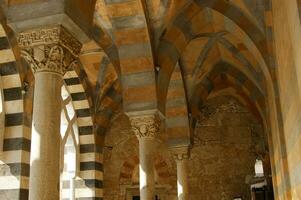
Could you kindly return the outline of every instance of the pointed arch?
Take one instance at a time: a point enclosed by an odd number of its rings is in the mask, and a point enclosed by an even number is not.
[[[243,22],[248,18],[243,17],[243,13],[239,12],[238,8],[232,8],[231,5],[227,5],[225,10],[216,9],[216,7],[220,1],[215,1],[211,5],[207,0],[205,4],[197,1],[194,1],[183,11],[176,17],[171,26],[167,29],[166,33],[162,36],[158,51],[158,55],[157,60],[158,64],[161,68],[158,77],[158,94],[159,108],[164,110],[165,100],[166,102],[167,86],[172,72],[183,51],[189,42],[197,36],[197,34],[204,33],[211,31],[211,23],[210,19],[201,21],[197,19],[206,19],[206,7],[211,8],[220,13],[220,15],[224,16],[224,20],[219,23],[223,26],[223,30],[235,35],[239,33],[238,37],[252,53],[257,59],[257,61],[262,70],[266,80],[270,79],[270,74],[266,65],[265,59],[268,57],[265,52],[265,41],[263,35],[257,28],[253,29],[254,33],[251,37],[251,31],[244,30],[245,26],[238,26],[242,22],[237,22],[232,15],[228,16],[227,8],[229,9],[238,15]],[[247,22],[245,23],[249,24],[252,22]],[[257,35],[260,39],[256,39]]]
[[[29,165],[30,145],[31,134],[30,130],[31,124],[30,122],[31,116],[30,102],[26,108],[26,102],[27,94],[24,93],[22,70],[20,73],[20,67],[18,61],[18,55],[16,55],[14,43],[10,39],[12,36],[12,32],[6,25],[2,10],[0,10],[0,56],[0,73],[2,81],[4,117],[5,124],[3,141],[3,147],[0,151],[1,179],[0,185],[2,185],[0,194],[0,198],[3,197],[9,196],[17,199],[22,196],[28,196]],[[11,184],[7,184],[8,181]]]
[[[145,2],[137,0],[130,1],[122,0],[117,2],[109,0],[111,1],[106,1],[106,6],[110,14],[111,20],[112,18],[113,31],[119,55],[121,69],[123,106],[125,112],[131,112],[157,109],[157,101],[155,73],[151,40],[149,33],[149,28],[147,22],[147,17],[145,11]],[[121,9],[126,6],[129,9]]]
[[[253,111],[258,120],[263,123],[266,119],[265,94],[244,74],[236,68],[230,64],[222,61],[213,66],[214,67],[195,85],[193,94],[190,98],[191,111],[193,117],[197,116],[200,110],[199,109],[213,90],[218,90],[226,88],[230,86],[234,88],[237,92],[248,104],[251,111]]]

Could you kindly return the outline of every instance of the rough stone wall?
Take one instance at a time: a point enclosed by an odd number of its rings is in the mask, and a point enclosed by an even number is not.
[[[252,115],[234,99],[230,98],[218,98],[208,102],[204,108],[195,132],[194,139],[195,144],[191,152],[191,158],[189,162],[189,178],[190,200],[229,200],[236,196],[243,196],[250,200],[249,186],[244,182],[247,175],[254,175],[254,166],[256,158],[256,153],[261,152],[264,145],[261,141],[263,140],[261,127]],[[136,193],[138,186],[138,165],[139,161],[138,154],[138,141],[133,133],[130,132],[130,127],[128,119],[125,115],[120,115],[114,121],[106,136],[104,155],[104,200],[125,200],[126,194],[126,188],[136,188]],[[164,143],[166,140],[166,133],[161,133],[156,149],[155,159],[156,177],[157,185],[164,188],[161,192],[165,194],[160,196],[161,200],[177,200],[176,179],[176,165]]]
[[[262,131],[260,125],[248,111],[232,98],[223,97],[211,100],[207,105],[203,107],[203,114],[200,115],[200,119],[195,130],[194,141],[195,143],[191,153],[191,159],[189,164],[190,168],[190,188],[192,200],[199,200],[200,198],[204,200],[227,200],[242,196],[245,199],[250,199],[250,191],[249,186],[245,183],[247,175],[254,175],[254,164],[257,156],[255,152],[261,152],[264,147],[264,143],[262,143]]]
[[[126,200],[126,194],[132,193],[133,194],[139,194],[139,176],[138,167],[139,163],[138,146],[138,141],[134,133],[130,131],[130,125],[127,116],[120,114],[122,115],[117,116],[113,122],[109,131],[107,132],[104,151],[104,200]],[[158,138],[156,146],[154,146],[155,150],[154,162],[155,168],[155,178],[157,191],[160,195],[161,200],[177,200],[176,177],[176,166],[164,142],[167,136],[160,132],[160,137]]]

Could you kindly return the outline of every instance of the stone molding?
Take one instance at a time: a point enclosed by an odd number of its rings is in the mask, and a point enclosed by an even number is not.
[[[145,138],[156,138],[160,130],[161,121],[159,115],[157,114],[147,114],[149,115],[133,116],[129,116],[130,120],[132,128],[132,129],[137,137],[138,139]]]
[[[18,43],[21,50],[21,56],[27,61],[34,73],[41,72],[51,72],[61,74],[63,75],[66,71],[72,67],[77,64],[77,58],[80,52],[82,45],[79,41],[75,38],[62,26],[56,26],[49,28],[44,28],[27,31],[19,34],[18,37]]]

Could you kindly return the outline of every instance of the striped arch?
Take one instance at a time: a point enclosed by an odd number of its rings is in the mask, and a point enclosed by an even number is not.
[[[115,80],[107,89],[104,93],[103,97],[101,98],[99,103],[99,107],[96,108],[95,118],[96,126],[97,126],[96,130],[96,134],[97,142],[100,145],[101,151],[103,148],[106,132],[109,127],[111,123],[111,120],[115,113],[119,110],[122,103],[121,89],[120,85],[119,80]]]
[[[118,49],[116,44],[113,40],[112,30],[112,25],[104,7],[104,0],[96,0],[95,3],[94,15],[93,20],[93,24],[92,28],[90,32],[91,32],[92,37],[104,51],[110,60],[111,62],[115,67],[117,73],[119,77],[121,73],[119,54]],[[105,12],[102,11],[105,10]]]
[[[98,53],[89,53],[88,55],[84,55],[81,59],[82,63],[86,70],[90,67],[87,65],[93,65],[89,68],[92,68],[98,72],[97,76],[93,75],[94,71],[89,72],[91,76],[95,76],[95,80],[92,81],[95,82],[93,97],[93,110],[94,122],[96,127],[95,131],[96,135],[96,142],[101,153],[103,149],[103,144],[106,132],[109,125],[113,116],[120,108],[122,102],[121,85],[116,70],[111,62],[110,58],[104,54],[99,57]],[[98,62],[90,62],[94,60]]]
[[[187,101],[184,84],[179,64],[177,64],[173,73],[171,79],[168,90],[166,108],[165,114],[166,120],[166,132],[168,136],[168,144],[170,147],[175,146],[181,146],[185,145],[190,146],[190,127],[188,113],[187,105]]]
[[[77,120],[79,139],[79,171],[78,175],[81,179],[77,180],[76,187],[76,196],[80,198],[102,198],[102,175],[103,171],[102,164],[102,156],[95,142],[93,119],[91,113],[91,107],[92,99],[89,91],[89,87],[86,81],[85,73],[79,66],[76,69],[66,72],[64,76],[64,80],[67,89],[71,97]],[[31,126],[32,103],[33,99],[33,83],[31,81],[29,89],[31,90],[26,93],[25,109],[29,108],[30,113],[25,115],[30,116],[26,118],[26,123],[29,127],[25,129],[28,139],[25,146],[28,150],[27,154],[28,162],[25,169],[28,170],[27,175],[27,193],[24,193],[24,197],[28,196],[28,190],[29,168],[30,170],[29,162],[30,148]],[[32,73],[29,68],[25,77],[29,77]],[[14,143],[11,144],[14,146],[21,146]],[[26,103],[27,100],[30,103]],[[11,119],[14,120],[19,119],[15,117],[17,119]]]
[[[182,53],[189,42],[202,33],[212,32],[212,27],[210,20],[199,20],[202,19],[207,19],[206,14],[207,10],[204,6],[211,8],[224,17],[224,20],[220,24],[224,27],[222,31],[227,31],[233,35],[237,35],[247,48],[251,52],[258,62],[258,66],[261,66],[263,71],[264,75],[269,77],[270,75],[265,63],[265,59],[269,57],[266,53],[265,48],[265,38],[258,28],[254,27],[251,31],[245,25],[240,27],[237,25],[245,24],[253,26],[247,19],[242,12],[239,11],[238,8],[234,8],[230,3],[226,3],[222,0],[220,1],[212,1],[212,4],[208,1],[204,4],[197,1],[192,2],[188,7],[177,16],[171,26],[167,29],[166,33],[162,36],[161,42],[159,47],[157,61],[159,66],[161,67],[158,78],[158,86],[159,106],[160,110],[164,110],[165,101],[166,101],[167,88],[170,77],[173,70]],[[225,11],[218,7],[218,3],[226,7]],[[234,16],[241,16],[238,18],[232,16]],[[228,11],[232,11],[230,15]],[[238,19],[243,21],[237,21]]]
[[[111,36],[106,28],[100,23],[96,20],[95,16],[97,16],[99,11],[98,6],[96,0],[83,1],[79,0],[66,0],[64,4],[66,13],[86,34],[88,36],[94,40],[106,53],[116,68],[116,70],[120,75],[120,65],[119,61],[118,50]]]
[[[155,73],[154,68],[153,55],[144,6],[144,2],[139,0],[127,1],[129,0],[120,0],[116,1],[112,0],[106,0],[106,7],[111,18],[115,39],[119,54],[122,77],[123,97],[123,105],[125,112],[130,112],[148,110],[157,109],[157,102]],[[127,10],[122,8],[127,7]]]
[[[214,43],[211,42],[212,38],[208,39],[208,42],[204,44],[204,47],[197,42],[193,47],[197,45],[201,47],[201,51],[199,55],[192,55],[196,57],[194,62],[187,62],[187,58],[191,59],[191,53],[194,48],[190,48],[188,47],[184,54],[181,58],[182,68],[185,74],[185,82],[189,83],[190,87],[187,87],[187,91],[188,95],[191,95],[193,89],[192,84],[198,82],[198,80],[203,78],[214,66],[222,60],[232,64],[234,67],[238,69],[248,77],[253,84],[257,86],[262,93],[265,93],[265,86],[262,77],[263,77],[262,72],[255,64],[257,63],[251,53],[245,50],[239,50],[236,46],[225,39],[226,35],[222,37],[216,38]],[[241,44],[239,48],[243,48]]]
[[[68,84],[80,84],[85,83],[82,85],[86,86],[85,90],[85,94],[89,94],[88,99],[90,104],[86,103],[86,107],[91,104],[91,113],[93,117],[93,121],[94,125],[90,127],[83,127],[83,131],[89,128],[89,132],[93,131],[93,136],[95,140],[95,147],[97,152],[100,156],[98,161],[100,165],[99,166],[101,173],[101,179],[99,179],[101,187],[102,189],[103,160],[102,155],[105,136],[106,131],[110,124],[112,116],[120,109],[121,101],[121,85],[119,81],[119,76],[115,66],[114,66],[109,57],[103,52],[98,50],[96,51],[88,52],[80,55],[80,60],[83,68],[78,68],[77,73],[73,72],[72,73],[69,78],[64,81]],[[82,150],[86,151],[90,148],[89,146],[85,147],[83,146]],[[91,94],[89,89],[93,90]],[[78,79],[80,76],[81,80]],[[89,80],[89,83],[86,81]]]
[[[0,60],[0,66],[1,77],[4,83],[3,88],[5,112],[5,127],[3,151],[1,154],[1,165],[2,163],[5,176],[0,177],[1,181],[12,183],[10,184],[2,184],[0,195],[8,196],[15,199],[28,198],[30,159],[31,119],[32,111],[33,91],[33,75],[27,65],[21,61],[18,52],[18,47],[15,45],[13,49],[9,47],[8,39],[2,25],[0,33],[2,37],[0,37],[1,43],[0,57],[6,59]],[[102,156],[95,142],[93,122],[90,106],[92,102],[92,96],[85,76],[85,72],[79,67],[73,71],[69,71],[65,74],[64,79],[71,96],[73,105],[76,111],[78,128],[80,139],[80,158],[79,175],[83,180],[78,182],[77,195],[81,198],[102,198],[102,175],[103,171],[102,164]],[[9,38],[9,42],[14,44],[14,38]],[[16,53],[18,60],[16,60],[13,53]]]
[[[210,93],[214,91],[218,91],[230,87],[236,90],[236,92],[247,104],[250,109],[258,120],[265,126],[266,114],[266,108],[265,95],[251,80],[243,73],[235,67],[228,63],[221,61],[214,66],[212,70],[205,75],[196,85],[192,96],[190,99],[190,101],[192,116],[194,119],[194,123],[195,123],[197,116],[200,111],[200,109],[205,102]]]
[[[0,138],[3,142],[3,149],[0,150],[0,170],[1,174],[0,179],[0,198],[5,200],[7,196],[13,199],[22,199],[28,196],[29,184],[30,150],[31,128],[31,123],[30,106],[26,107],[26,102],[27,94],[24,94],[24,88],[21,83],[23,83],[19,64],[14,53],[15,46],[11,45],[10,37],[12,37],[12,31],[4,24],[5,19],[1,15],[0,34],[0,73],[2,81],[4,107],[5,119],[4,138]],[[0,10],[0,16],[2,13]]]
[[[102,185],[103,177],[102,154],[96,142],[95,133],[93,122],[93,117],[91,108],[92,102],[92,96],[89,90],[89,86],[86,79],[86,75],[80,64],[78,64],[76,69],[71,70],[66,72],[64,76],[64,81],[67,89],[70,95],[77,119],[77,123],[79,136],[79,154],[79,176],[84,181],[77,180],[76,196],[79,198],[103,198],[103,183]]]
[[[95,24],[94,24],[90,32],[91,32],[92,37],[95,41],[106,53],[115,67],[116,71],[119,75],[121,74],[120,63],[119,55],[118,50],[116,45],[109,34],[104,31],[99,25]]]
[[[223,0],[195,0],[196,4],[200,6],[209,7],[223,14],[233,21],[240,27],[244,30],[244,31],[251,39],[256,45],[256,46],[260,51],[262,55],[266,55],[267,51],[266,40],[265,36],[253,21],[249,20],[247,16],[237,7],[227,1]]]

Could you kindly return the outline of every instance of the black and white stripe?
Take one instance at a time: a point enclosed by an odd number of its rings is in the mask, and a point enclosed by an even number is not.
[[[85,72],[82,70],[74,70],[66,72],[64,76],[64,80],[68,91],[70,94],[77,118],[77,123],[79,135],[80,149],[79,162],[79,176],[81,179],[75,181],[76,190],[75,191],[77,199],[103,199],[103,188],[102,184],[103,178],[103,174],[102,153],[100,152],[95,144],[94,130],[93,125],[93,120],[92,118],[88,93],[86,92],[83,84],[84,80],[85,74],[78,74]]]
[[[20,77],[14,54],[3,26],[0,24],[0,72],[2,84],[4,117],[4,131],[3,138],[0,138],[3,142],[3,148],[1,149],[2,153],[0,155],[0,199],[27,199],[28,197],[29,168],[30,142],[30,127],[24,125],[24,104],[22,92],[22,86]]]

